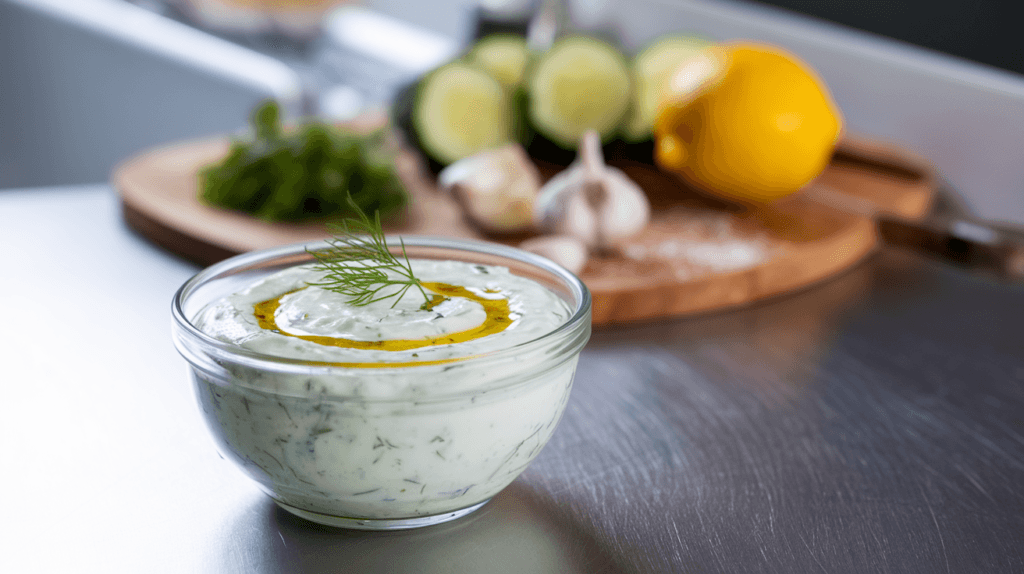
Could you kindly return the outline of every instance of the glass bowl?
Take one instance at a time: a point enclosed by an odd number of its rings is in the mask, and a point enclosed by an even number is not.
[[[204,334],[193,321],[205,306],[284,268],[314,261],[307,250],[327,247],[322,243],[294,245],[239,255],[207,268],[186,282],[174,296],[172,307],[174,344],[187,361],[199,406],[222,454],[241,468],[282,508],[312,521],[333,526],[372,530],[412,528],[449,521],[474,511],[514,480],[538,454],[551,436],[567,403],[580,351],[591,336],[591,299],[587,288],[576,276],[547,259],[510,247],[474,241],[420,237],[404,237],[409,258],[462,261],[508,268],[514,274],[534,280],[564,299],[570,310],[570,319],[553,330],[524,343],[451,361],[408,363],[373,368],[336,363],[313,362],[258,353]]]

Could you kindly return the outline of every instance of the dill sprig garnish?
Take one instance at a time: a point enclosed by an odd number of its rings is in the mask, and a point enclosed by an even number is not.
[[[410,288],[415,287],[422,293],[427,305],[431,300],[413,273],[403,242],[400,237],[402,259],[395,256],[390,249],[382,229],[379,212],[375,212],[374,221],[370,219],[349,196],[348,202],[352,210],[358,215],[358,219],[348,218],[330,226],[333,237],[327,240],[330,247],[318,250],[307,250],[317,261],[314,268],[324,273],[323,281],[308,283],[349,297],[352,305],[361,306],[394,297],[393,307]],[[393,292],[388,289],[395,286],[401,287]]]

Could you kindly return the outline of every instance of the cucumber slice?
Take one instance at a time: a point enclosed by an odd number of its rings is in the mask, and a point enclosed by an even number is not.
[[[525,70],[530,58],[530,52],[524,38],[506,34],[496,34],[484,38],[477,42],[467,55],[467,60],[486,70],[504,86],[511,90],[522,81]]]
[[[558,41],[535,63],[528,81],[528,118],[538,133],[566,149],[576,149],[580,136],[588,129],[595,129],[605,141],[615,134],[630,106],[632,89],[629,70],[624,56],[613,46],[595,38],[583,36],[571,36]]]
[[[657,39],[635,56],[633,64],[634,94],[632,109],[623,130],[623,139],[629,142],[639,142],[652,137],[653,126],[664,92],[674,72],[684,63],[698,54],[711,44],[707,39],[689,35],[672,35]]]
[[[443,165],[484,150],[511,142],[511,109],[509,97],[502,85],[483,69],[464,62],[452,62],[437,69],[421,81],[412,113],[412,124],[424,151]]]

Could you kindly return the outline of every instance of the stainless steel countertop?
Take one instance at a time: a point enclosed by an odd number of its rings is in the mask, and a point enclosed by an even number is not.
[[[0,420],[4,533],[0,540],[0,572],[702,572],[1022,572],[1024,559],[1024,289],[895,252],[885,252],[828,283],[744,310],[597,331],[583,354],[569,407],[552,441],[520,479],[476,514],[446,525],[398,533],[355,533],[314,526],[278,510],[247,478],[218,456],[195,406],[184,367],[170,340],[170,298],[196,268],[152,246],[123,227],[114,192],[103,185],[0,191],[0,291],[6,327],[0,331],[4,390]]]

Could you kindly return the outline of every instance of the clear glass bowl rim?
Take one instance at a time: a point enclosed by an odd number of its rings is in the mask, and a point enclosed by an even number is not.
[[[200,271],[184,283],[175,293],[172,300],[172,317],[181,334],[175,332],[175,337],[186,337],[221,358],[252,368],[283,374],[318,376],[367,374],[366,368],[314,363],[256,352],[211,337],[196,327],[186,315],[183,308],[185,300],[197,289],[211,280],[236,270],[267,263],[277,259],[306,254],[306,250],[328,246],[324,240],[298,243],[240,254],[211,265]],[[570,318],[556,328],[534,339],[503,349],[471,355],[463,359],[459,363],[498,361],[516,354],[533,351],[560,339],[568,340],[590,326],[591,296],[588,288],[577,276],[547,258],[506,245],[469,239],[402,235],[401,240],[406,247],[420,247],[476,253],[515,260],[547,272],[563,282],[576,300],[577,304]],[[399,371],[410,375],[437,367],[437,365],[416,365],[390,368],[372,368],[373,372],[378,373]],[[399,244],[399,236],[387,236],[388,245],[393,249]],[[575,356],[586,342],[585,338],[570,354]]]

